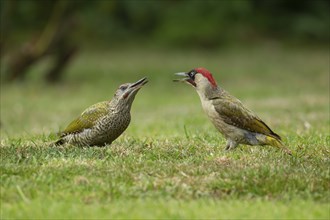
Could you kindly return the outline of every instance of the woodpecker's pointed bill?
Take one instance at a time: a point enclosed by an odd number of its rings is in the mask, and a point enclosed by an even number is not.
[[[182,76],[186,78],[179,79],[175,79],[172,81],[177,82],[185,82],[190,84],[195,87],[196,87],[196,83],[194,81],[193,76],[188,73],[184,72],[179,72],[174,74],[177,76]]]
[[[144,86],[148,81],[146,77],[143,78],[132,84],[128,86],[127,90],[123,96],[125,99],[131,95],[134,94],[136,94],[138,90]]]
[[[133,88],[136,87],[140,88],[148,82],[147,78],[145,77],[141,79],[136,82],[129,87]]]

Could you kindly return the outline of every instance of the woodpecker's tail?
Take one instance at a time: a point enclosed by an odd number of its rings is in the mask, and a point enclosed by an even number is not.
[[[282,141],[278,139],[275,137],[270,136],[266,136],[265,140],[265,144],[275,147],[282,149],[284,152],[290,155],[292,155],[292,154],[291,150],[286,147],[282,142]]]
[[[258,141],[262,144],[264,145],[268,145],[279,148],[285,152],[286,153],[290,155],[292,155],[292,151],[289,149],[284,145],[279,137],[280,136],[265,135],[261,135],[261,134],[257,136]]]

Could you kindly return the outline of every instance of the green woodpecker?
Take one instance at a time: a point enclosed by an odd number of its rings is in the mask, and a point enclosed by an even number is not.
[[[291,154],[290,150],[284,146],[279,135],[275,133],[255,114],[244,106],[239,100],[217,85],[217,84],[211,73],[207,69],[200,67],[187,72],[176,73],[176,75],[185,77],[185,78],[173,81],[182,81],[187,83],[195,88],[200,98],[203,109],[219,132],[223,134],[227,141],[225,150],[233,149],[240,144],[255,145],[269,145],[283,149],[286,153]]]
[[[148,82],[146,78],[144,78],[134,83],[127,83],[120,86],[119,87],[110,101],[106,101],[95,104],[86,109],[81,115],[70,123],[64,131],[60,133],[60,139],[54,144],[59,145],[66,143],[81,146],[102,146],[110,144],[122,134],[130,124],[131,117],[130,112],[132,104],[136,95],[140,88]]]

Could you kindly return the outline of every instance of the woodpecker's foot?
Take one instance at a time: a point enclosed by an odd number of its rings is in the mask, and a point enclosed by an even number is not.
[[[283,148],[283,151],[289,155],[292,156],[293,155],[291,150],[290,150],[287,148]]]
[[[55,146],[59,146],[64,144],[65,143],[63,139],[60,139],[53,143]]]
[[[228,140],[226,144],[225,150],[228,150],[226,151],[231,150],[237,147],[238,145],[238,143],[234,141],[230,140]]]

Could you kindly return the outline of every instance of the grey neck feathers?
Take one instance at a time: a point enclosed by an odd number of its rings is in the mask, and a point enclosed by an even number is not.
[[[120,99],[112,99],[109,106],[112,110],[113,109],[118,112],[124,112],[126,111],[130,112],[132,104],[134,100],[134,97],[130,97],[126,100]]]
[[[222,94],[224,90],[222,88],[218,87],[209,87],[205,88],[202,92],[201,90],[197,90],[198,93],[201,99],[210,100],[214,99],[219,98],[221,94]]]

